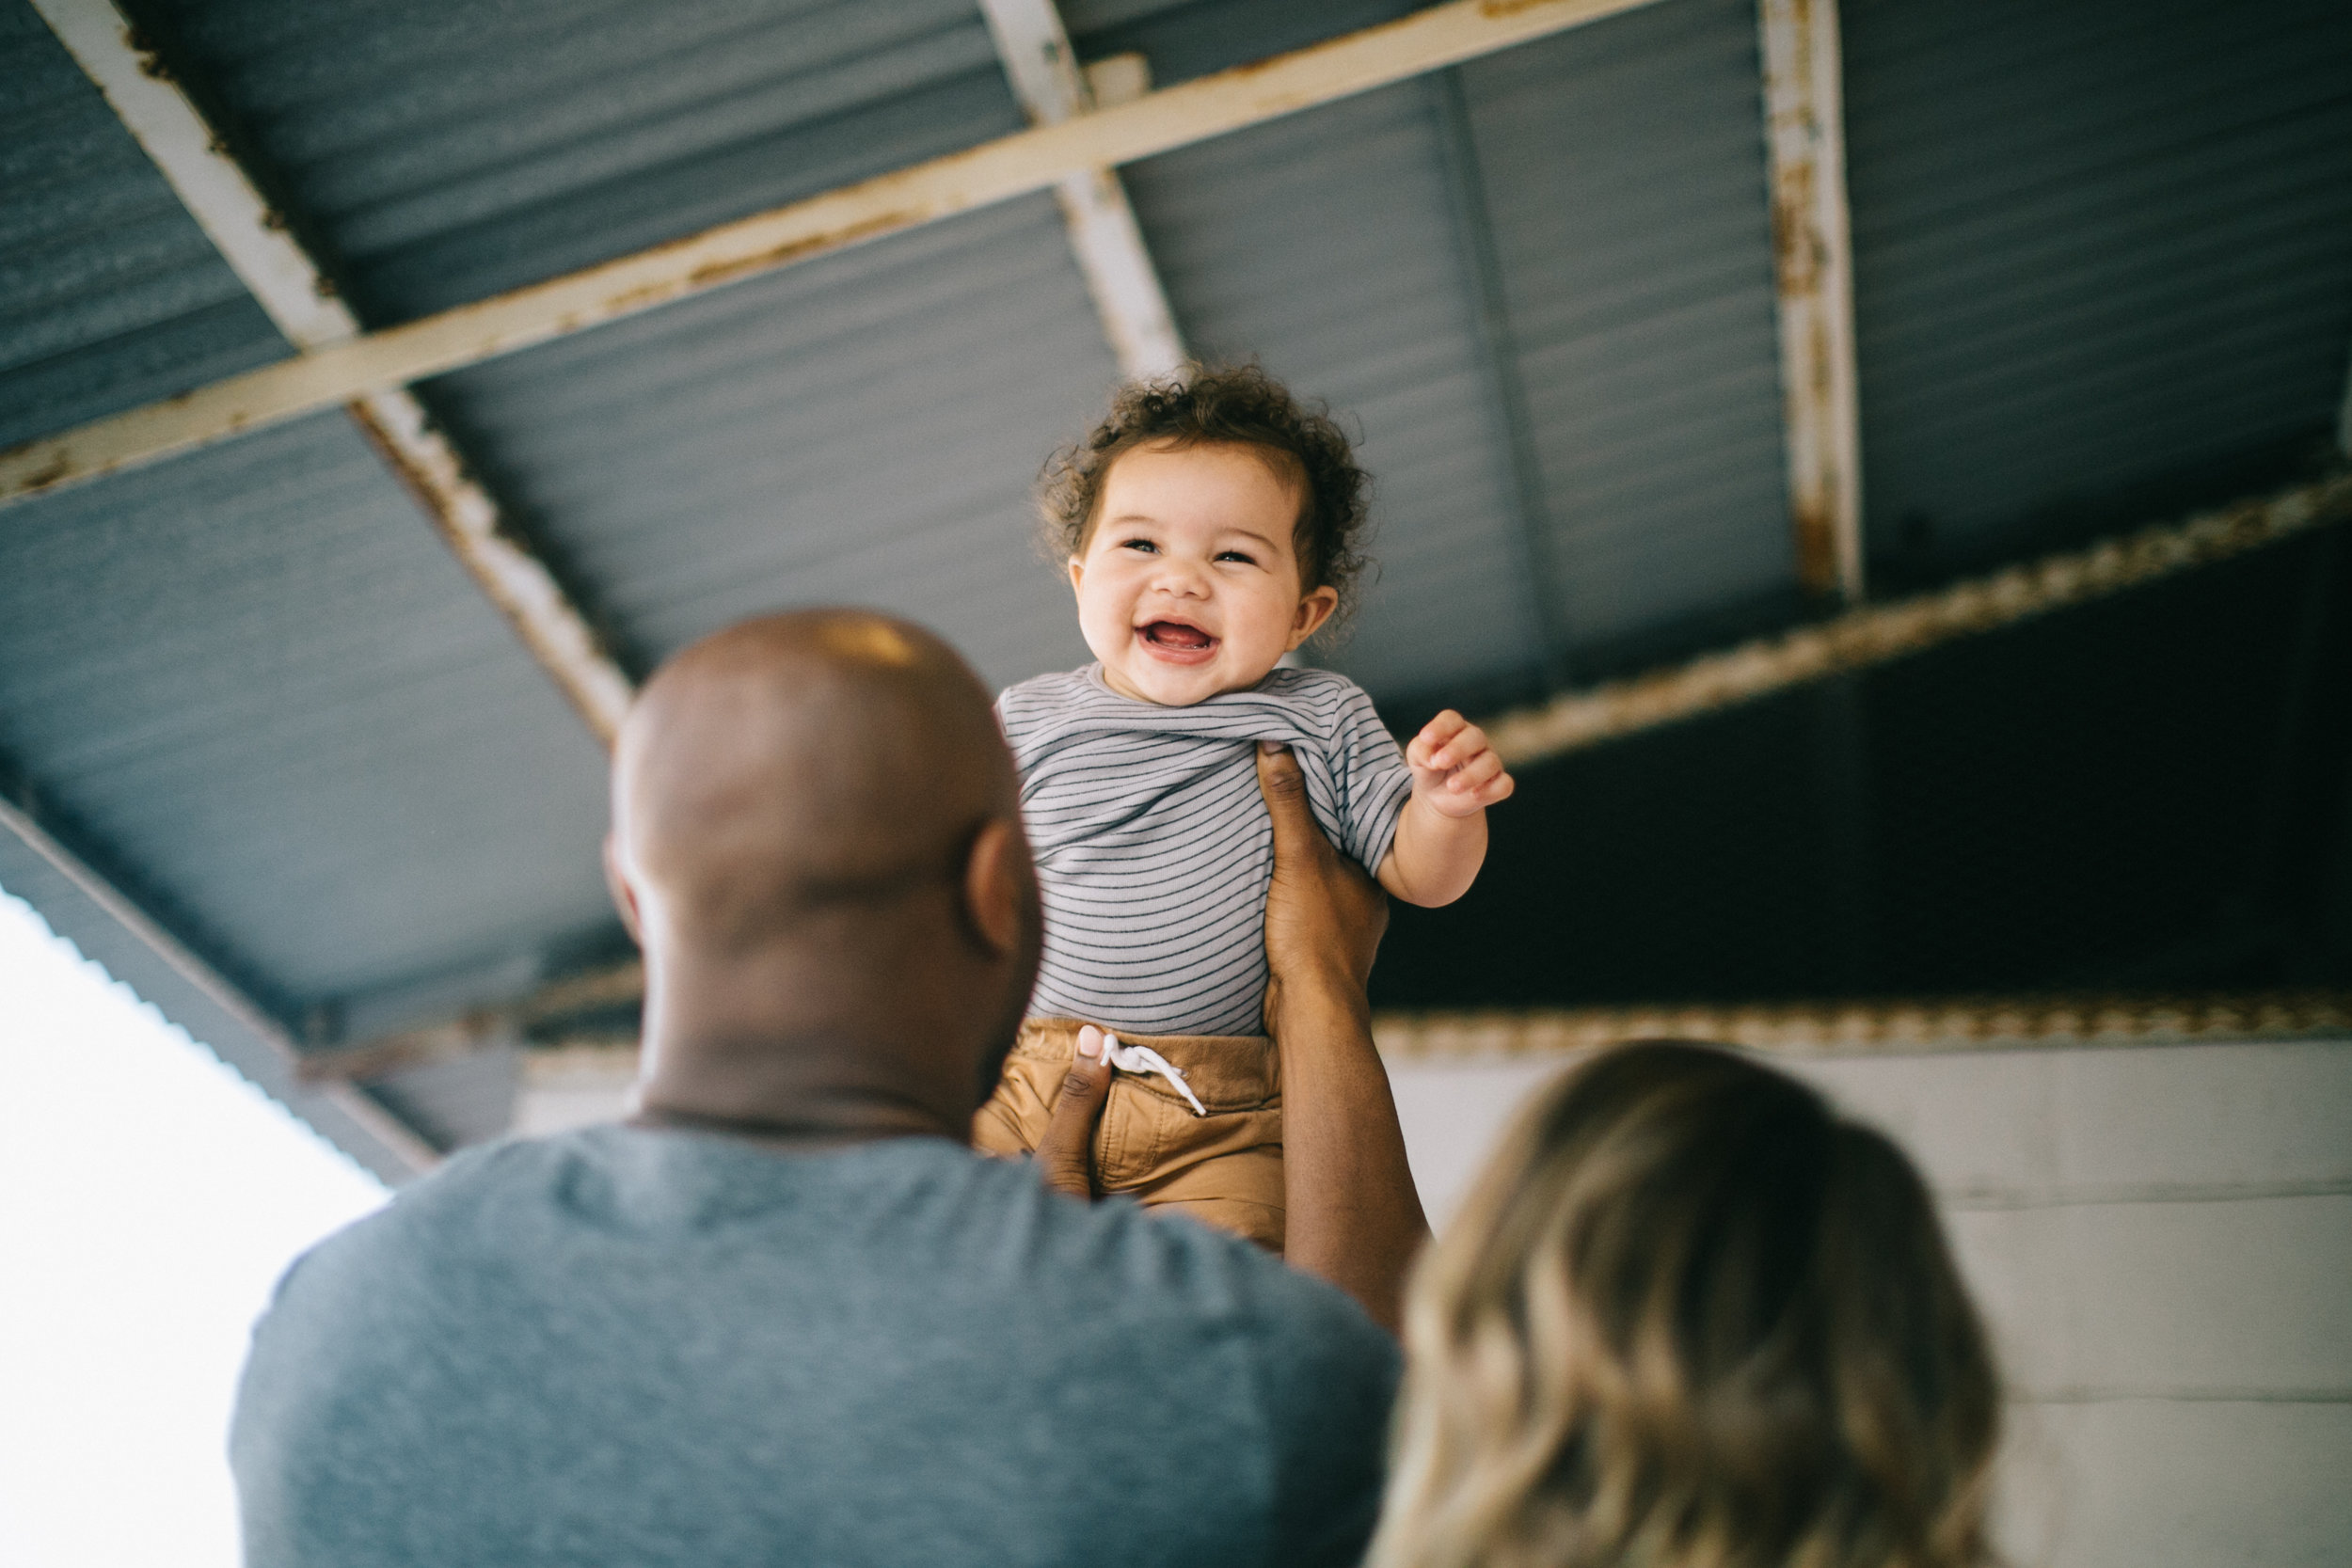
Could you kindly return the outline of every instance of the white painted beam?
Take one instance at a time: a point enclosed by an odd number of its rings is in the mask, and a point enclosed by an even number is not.
[[[1789,493],[1799,580],[1809,595],[1863,598],[1858,396],[1853,318],[1851,250],[1844,160],[1839,24],[1836,0],[1759,0]]]
[[[1057,185],[1065,177],[1155,155],[1639,8],[1652,0],[1454,0],[1378,26],[895,171],[568,275],[307,353],[161,402],[0,451],[0,503],[257,430],[567,335],[862,242]]]
[[[1122,184],[1114,169],[1099,167],[1065,176],[1055,188],[1076,260],[1123,375],[1132,381],[1171,374],[1186,356],[1163,287]],[[1054,0],[979,0],[982,11],[1013,89],[1034,125],[1056,125],[1093,112],[1097,107],[1090,79],[1079,68]]]
[[[130,24],[108,0],[33,0],[34,5],[166,177],[187,209],[289,341],[308,353],[359,338],[360,326],[316,263],[295,240],[159,60],[137,46]],[[503,531],[498,504],[469,474],[463,458],[404,387],[363,391],[349,403],[349,412],[372,444],[419,501],[459,560],[599,737],[610,746],[632,694],[631,684],[542,562]]]
[[[2019,565],[1907,599],[1851,610],[1834,618],[1647,673],[1562,695],[1543,705],[1483,721],[1498,752],[1513,766],[1528,765],[1840,673],[1868,668],[2251,550],[2352,516],[2352,472],[2330,478]]]

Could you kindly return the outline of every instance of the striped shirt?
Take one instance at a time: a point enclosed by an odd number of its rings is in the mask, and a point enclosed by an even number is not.
[[[1216,695],[1191,706],[1165,706],[1116,694],[1092,666],[1022,682],[1000,694],[996,712],[1022,777],[1022,808],[1042,887],[1046,928],[1043,959],[1030,1011],[1145,1033],[1242,1036],[1263,1033],[1263,911],[1273,874],[1271,826],[1257,784],[1254,742],[1280,740],[1299,758],[1313,815],[1337,847],[1375,871],[1389,848],[1413,781],[1400,751],[1361,688],[1331,671],[1276,669],[1253,689]]]

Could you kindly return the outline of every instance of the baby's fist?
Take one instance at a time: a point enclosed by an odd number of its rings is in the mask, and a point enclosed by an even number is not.
[[[1483,731],[1449,708],[1431,721],[1413,739],[1405,752],[1414,777],[1414,794],[1443,816],[1468,817],[1507,798],[1516,786]]]

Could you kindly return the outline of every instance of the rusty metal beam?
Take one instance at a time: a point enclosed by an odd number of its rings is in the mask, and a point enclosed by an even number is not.
[[[1904,600],[1848,611],[1835,618],[1639,676],[1576,692],[1485,721],[1497,751],[1512,765],[1523,766],[1745,702],[1844,672],[1865,669],[2251,550],[2352,515],[2352,472],[2072,551],[2059,553]]]
[[[169,928],[56,836],[24,805],[0,795],[0,830],[14,836],[72,886],[103,916],[225,1018],[221,1022],[245,1039],[213,1038],[200,1042],[305,1122],[389,1180],[429,1172],[441,1157],[422,1137],[376,1101],[345,1083],[307,1084],[298,1069],[302,1054],[289,1033],[270,1012],[198,955]]]
[[[1852,264],[1844,160],[1837,0],[1760,0],[1758,8],[1763,59],[1789,499],[1799,581],[1808,594],[1857,603],[1863,598],[1858,396],[1852,299]]]
[[[304,1082],[369,1081],[424,1065],[463,1057],[527,1039],[548,1026],[591,1014],[635,1006],[644,996],[644,971],[641,959],[630,959],[554,979],[520,1002],[510,1006],[476,1008],[445,1022],[378,1037],[357,1045],[305,1053],[298,1070]]]
[[[1639,8],[1652,0],[1454,0],[1393,22],[900,169],[584,270],[335,344],[0,453],[0,502],[38,494],[262,428],[555,339],[859,243],[1054,186],[1068,176],[1152,156]]]
[[[1055,187],[1075,258],[1123,375],[1132,380],[1166,376],[1184,363],[1185,353],[1159,277],[1120,180],[1112,168],[1099,167],[1065,176]],[[980,0],[980,8],[1016,96],[1034,125],[1056,125],[1115,104],[1098,103],[1090,74],[1080,70],[1054,0]],[[1136,96],[1148,89],[1148,75],[1138,82]]]
[[[1784,1055],[1918,1054],[2005,1050],[2139,1046],[2205,1041],[2343,1037],[2352,1034],[2352,991],[2328,990],[2172,995],[2035,995],[1723,1005],[1652,1004],[1605,1007],[1375,1013],[1372,1022],[1376,1047],[1391,1062],[1561,1056],[1645,1037],[1706,1040]],[[564,1081],[568,1088],[603,1085],[617,1094],[635,1079],[640,1053],[631,1040],[569,1037],[525,1053],[523,1069],[526,1085]]]
[[[107,0],[32,0],[37,9],[92,81],[280,331],[306,355],[360,339],[360,326],[317,262],[296,241],[178,84],[168,65],[139,42],[129,21]],[[504,528],[497,502],[470,476],[464,459],[405,388],[390,387],[353,397],[347,410],[365,436],[420,502],[452,550],[599,737],[610,746],[631,695],[631,684],[546,566]]]
[[[1898,1054],[2000,1050],[2127,1046],[2225,1040],[2341,1037],[2352,1033],[2352,990],[2153,997],[2116,996],[1986,997],[1854,1003],[1812,1003],[1702,1006],[1662,1005],[1600,1008],[1374,1015],[1373,1027],[1376,1047],[1391,1061],[1542,1056],[1585,1052],[1634,1039],[1674,1038],[1702,1040],[1791,1055]]]

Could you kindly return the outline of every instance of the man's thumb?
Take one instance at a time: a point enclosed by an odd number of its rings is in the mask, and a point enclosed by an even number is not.
[[[1104,1055],[1101,1031],[1090,1026],[1081,1029],[1076,1051],[1053,1105],[1048,1124],[1034,1152],[1045,1184],[1081,1197],[1092,1196],[1092,1145],[1095,1128],[1110,1088],[1111,1069]]]
[[[1278,742],[1261,741],[1256,755],[1257,768],[1262,790],[1271,811],[1279,815],[1293,815],[1305,807],[1306,796],[1303,773],[1295,755]]]

